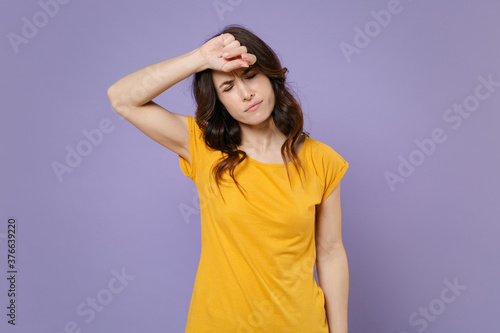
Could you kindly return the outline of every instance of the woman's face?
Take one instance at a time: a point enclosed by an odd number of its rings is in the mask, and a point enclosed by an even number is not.
[[[248,68],[241,68],[232,72],[212,71],[212,77],[218,96],[220,100],[232,117],[240,123],[251,125],[255,125],[263,122],[269,119],[274,108],[275,102],[275,96],[269,78],[257,69],[252,66]],[[250,111],[246,111],[250,106],[257,102],[261,102],[257,109]]]

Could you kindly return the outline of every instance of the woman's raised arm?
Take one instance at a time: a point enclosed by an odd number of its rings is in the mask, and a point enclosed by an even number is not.
[[[181,156],[190,162],[189,153],[188,125],[187,116],[168,111],[151,100],[177,83],[193,74],[208,68],[227,72],[256,62],[256,56],[246,53],[246,48],[240,45],[231,34],[223,34],[215,37],[206,42],[203,46],[183,55],[151,65],[130,74],[120,79],[108,88],[107,94],[113,109],[152,139]],[[227,57],[222,57],[220,52],[228,52]]]
[[[151,65],[130,74],[122,78],[108,88],[107,94],[113,109],[121,115],[150,138],[181,156],[190,162],[189,155],[189,144],[187,116],[171,112],[151,100],[177,83],[193,74],[206,68],[206,63],[197,48],[189,53]]]

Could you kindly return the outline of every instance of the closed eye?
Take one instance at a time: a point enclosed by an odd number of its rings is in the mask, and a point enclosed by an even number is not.
[[[252,76],[248,77],[247,78],[247,79],[251,79],[255,77],[257,74],[253,74]],[[232,85],[231,87],[226,89],[227,90],[222,91],[225,92],[230,91],[232,89]]]

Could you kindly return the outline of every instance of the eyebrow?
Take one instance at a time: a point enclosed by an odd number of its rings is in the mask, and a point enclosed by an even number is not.
[[[220,84],[219,89],[223,87],[225,85],[230,84],[235,81],[233,80],[227,80]],[[240,76],[243,76],[249,73],[253,68],[253,66],[251,66],[245,70]]]

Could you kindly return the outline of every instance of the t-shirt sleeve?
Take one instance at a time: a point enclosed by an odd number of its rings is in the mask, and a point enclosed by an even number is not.
[[[333,190],[338,184],[342,178],[349,167],[349,163],[344,160],[342,156],[329,146],[325,145],[324,153],[322,157],[322,161],[321,165],[323,174],[322,179],[324,180],[323,187],[323,195],[321,199],[321,203],[330,195]]]
[[[195,182],[197,171],[196,173],[197,164],[202,153],[202,145],[204,145],[202,133],[194,118],[188,115],[189,146],[190,163],[179,154],[179,159],[180,167],[184,175],[190,178]]]

